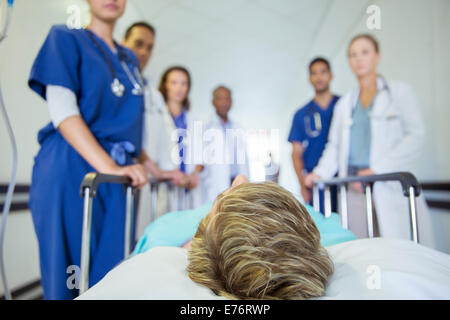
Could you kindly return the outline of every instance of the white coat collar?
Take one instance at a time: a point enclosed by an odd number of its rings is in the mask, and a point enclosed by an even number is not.
[[[221,117],[215,112],[214,111],[213,120],[214,122],[221,127],[230,128],[233,126],[233,123],[229,116],[228,119],[228,120],[225,124],[223,121]]]
[[[370,111],[370,115],[374,117],[379,117],[386,113],[386,109],[390,109],[389,108],[393,101],[392,98],[392,94],[390,86],[386,80],[381,76],[377,76],[377,93],[374,99],[372,110]],[[349,113],[350,120],[349,124],[351,125],[352,121],[351,120],[351,115],[356,105],[359,98],[360,93],[360,89],[356,88],[353,92],[350,102],[351,103],[350,114]]]
[[[386,80],[380,75],[377,78],[377,94],[375,98],[376,99],[382,91],[387,90],[387,91],[390,95],[390,88]],[[353,91],[353,95],[351,100],[352,106],[352,110],[356,107],[357,101],[359,98],[360,92],[360,88],[358,87]]]

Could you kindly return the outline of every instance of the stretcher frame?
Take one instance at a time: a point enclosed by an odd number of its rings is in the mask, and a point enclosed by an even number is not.
[[[364,176],[356,176],[341,178],[335,178],[328,180],[318,180],[314,182],[313,191],[313,206],[316,211],[320,211],[320,205],[319,190],[324,189],[324,214],[326,218],[331,217],[331,199],[330,186],[337,186],[339,191],[339,214],[342,227],[348,230],[347,193],[347,185],[350,183],[361,183],[365,194],[366,200],[367,229],[369,238],[373,238],[374,234],[373,218],[372,193],[374,183],[379,182],[385,182],[396,181],[400,182],[403,191],[403,195],[408,198],[410,213],[410,220],[411,240],[419,244],[416,203],[416,198],[421,194],[421,187],[414,175],[408,172],[394,172],[392,173]]]
[[[103,183],[112,183],[125,185],[126,193],[126,205],[125,226],[124,249],[124,259],[128,258],[131,252],[132,236],[132,225],[134,201],[135,188],[131,185],[131,181],[128,177],[102,174],[92,172],[85,175],[80,188],[81,197],[84,197],[81,252],[80,269],[79,292],[80,295],[86,291],[89,287],[90,253],[90,240],[91,232],[92,210],[92,201],[96,194],[98,186]]]
[[[184,187],[178,187],[176,186],[168,180],[158,180],[150,179],[149,183],[150,191],[150,217],[151,215],[150,221],[152,222],[156,219],[156,215],[158,199],[158,192],[161,185],[165,184],[168,189],[169,196],[171,205],[167,212],[185,210],[191,208],[191,203],[189,197],[190,193],[188,188]]]
[[[340,213],[341,225],[348,230],[347,201],[347,186],[349,183],[358,182],[362,184],[366,197],[367,226],[369,237],[373,239],[373,222],[372,195],[373,183],[378,182],[397,181],[401,184],[404,196],[408,198],[410,209],[411,236],[414,243],[419,243],[418,234],[416,203],[416,198],[421,194],[421,187],[414,175],[408,172],[397,172],[385,174],[366,176],[361,176],[341,178],[336,178],[328,180],[318,180],[314,182],[313,193],[313,203],[315,211],[320,211],[319,190],[324,188],[324,198],[325,218],[331,217],[331,200],[330,187],[334,185],[339,188],[340,198]],[[90,238],[91,232],[92,210],[92,201],[96,194],[98,186],[103,183],[113,183],[125,185],[126,193],[126,215],[125,220],[124,259],[128,258],[131,252],[132,234],[132,224],[135,188],[131,184],[131,180],[127,177],[101,174],[97,173],[88,173],[83,179],[80,190],[80,194],[84,199],[81,254],[80,269],[79,294],[84,293],[89,287]],[[153,217],[156,207],[156,198],[158,182],[154,181],[150,181],[151,186],[152,210]],[[186,206],[186,198],[182,199],[182,206]],[[178,207],[180,202],[177,194],[174,199],[178,199]]]
[[[127,259],[131,253],[131,245],[133,241],[132,237],[134,198],[136,190],[131,184],[131,180],[127,177],[121,176],[101,174],[92,172],[85,175],[80,188],[80,195],[84,198],[81,251],[79,293],[80,295],[86,291],[89,287],[90,244],[92,213],[92,201],[96,194],[98,186],[103,183],[112,183],[125,185],[126,193],[126,206],[124,248],[124,259]],[[168,181],[158,181],[151,178],[149,182],[151,193],[151,221],[155,219],[158,186],[162,183],[168,183],[172,189],[172,202],[176,204],[175,210],[180,210],[184,209],[189,205],[188,196],[188,189],[184,188],[179,188],[173,185]]]

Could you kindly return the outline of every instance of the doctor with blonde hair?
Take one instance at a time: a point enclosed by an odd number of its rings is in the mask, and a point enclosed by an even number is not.
[[[381,58],[378,43],[374,37],[368,34],[362,34],[354,37],[349,44],[348,51],[349,64],[359,83],[359,87],[349,92],[340,99],[336,105],[330,129],[328,141],[319,163],[305,179],[308,186],[312,187],[314,179],[331,179],[337,171],[340,177],[372,175],[400,171],[414,172],[415,165],[423,149],[425,131],[416,96],[410,86],[402,82],[387,81],[376,72]],[[410,239],[409,209],[407,200],[403,195],[400,184],[393,182],[376,182],[374,186],[374,202],[379,231],[379,236],[386,237]],[[348,199],[349,203],[349,228],[359,237],[367,237],[365,207],[361,184],[355,184],[351,186]],[[423,197],[418,197],[418,216],[419,242],[432,246],[432,234],[428,211]]]

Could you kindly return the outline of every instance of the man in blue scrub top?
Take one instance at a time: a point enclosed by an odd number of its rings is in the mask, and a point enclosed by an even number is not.
[[[312,200],[312,190],[308,188],[304,185],[304,178],[306,174],[312,171],[317,164],[321,156],[326,144],[334,107],[339,97],[332,93],[329,86],[332,76],[329,62],[325,58],[318,57],[311,61],[309,65],[309,79],[315,90],[315,96],[310,102],[301,108],[295,113],[288,140],[293,146],[292,157],[294,168],[300,184],[302,196],[305,202],[311,204]],[[332,188],[332,210],[336,212],[336,190]]]

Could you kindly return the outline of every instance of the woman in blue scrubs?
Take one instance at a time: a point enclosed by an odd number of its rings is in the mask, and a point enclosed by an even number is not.
[[[71,299],[77,296],[79,290],[68,281],[74,266],[80,266],[83,202],[79,192],[80,184],[86,173],[94,171],[103,173],[128,176],[136,187],[142,187],[147,181],[145,170],[141,164],[134,164],[133,158],[139,157],[141,150],[143,96],[136,93],[133,78],[126,74],[139,64],[133,53],[115,43],[112,36],[115,23],[125,10],[126,0],[107,1],[103,0],[88,0],[92,16],[91,22],[86,29],[69,29],[65,26],[52,27],[34,63],[29,80],[29,87],[48,102],[52,122],[39,131],[38,138],[41,147],[36,157],[33,169],[29,203],[39,244],[41,273],[45,299]],[[93,202],[91,248],[90,286],[98,281],[123,258],[124,245],[125,195],[122,185],[105,184],[100,186],[96,197]]]

